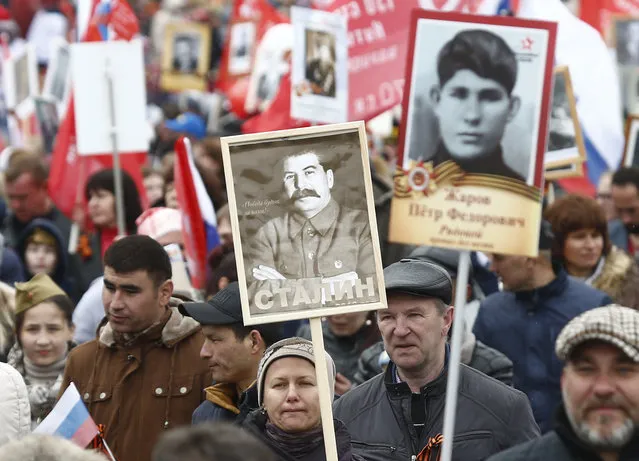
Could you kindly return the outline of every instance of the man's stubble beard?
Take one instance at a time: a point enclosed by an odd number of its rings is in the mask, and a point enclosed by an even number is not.
[[[567,417],[572,428],[579,439],[595,450],[604,451],[619,451],[632,439],[635,434],[636,430],[635,424],[630,417],[626,418],[622,426],[617,428],[607,436],[605,436],[590,427],[589,423],[584,421],[578,422],[574,416],[573,412],[574,410],[569,402],[566,391],[562,389],[563,400]],[[599,416],[598,421],[600,425],[606,426],[611,422],[609,416]]]

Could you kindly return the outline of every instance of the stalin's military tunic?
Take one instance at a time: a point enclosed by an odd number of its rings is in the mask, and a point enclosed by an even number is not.
[[[291,289],[289,296],[291,301],[297,284],[304,282],[309,294],[326,279],[351,272],[356,273],[359,279],[364,281],[375,274],[374,254],[368,217],[365,211],[350,209],[339,205],[332,199],[323,210],[309,220],[297,213],[289,213],[269,221],[257,232],[250,250],[245,259],[252,311],[254,307],[252,297],[260,288],[271,291],[275,288],[287,287]],[[275,268],[287,281],[258,281],[253,278],[252,269],[261,265]],[[290,304],[279,311],[296,310]],[[314,303],[313,307],[322,307],[322,303]]]

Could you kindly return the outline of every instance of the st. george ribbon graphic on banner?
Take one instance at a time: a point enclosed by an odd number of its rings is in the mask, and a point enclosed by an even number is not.
[[[543,183],[543,161],[547,139],[547,122],[551,97],[556,24],[503,17],[487,17],[423,11],[415,11],[413,15],[404,100],[404,110],[397,168],[394,177],[394,197],[392,205],[389,239],[394,242],[510,254],[536,256]]]

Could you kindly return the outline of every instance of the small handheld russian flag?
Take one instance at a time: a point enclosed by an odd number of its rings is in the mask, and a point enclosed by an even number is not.
[[[99,432],[97,426],[91,417],[86,407],[82,401],[79,393],[75,385],[71,383],[53,409],[49,414],[34,431],[34,433],[47,434],[61,437],[72,441],[83,448],[87,447]]]

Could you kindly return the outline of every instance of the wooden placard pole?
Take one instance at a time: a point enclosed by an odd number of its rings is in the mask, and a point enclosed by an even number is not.
[[[319,396],[321,415],[326,457],[326,461],[338,461],[337,451],[332,408],[332,403],[328,373],[327,363],[325,355],[324,343],[321,317],[309,318],[312,339]]]

